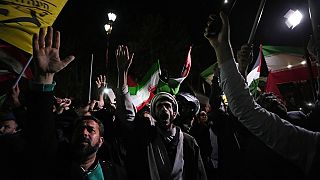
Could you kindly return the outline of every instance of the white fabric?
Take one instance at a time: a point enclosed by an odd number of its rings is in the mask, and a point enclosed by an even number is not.
[[[239,121],[268,146],[275,151],[284,157],[293,161],[307,173],[309,172],[314,158],[318,140],[320,135],[319,132],[314,132],[295,126],[287,121],[259,106],[250,94],[249,89],[246,85],[235,64],[234,60],[230,60],[220,65],[221,75],[221,82],[222,88],[227,97],[230,109],[235,116],[238,117]]]
[[[183,142],[184,136],[183,138],[183,133],[180,129],[179,138],[179,142],[177,146],[177,148],[175,160],[173,168],[171,173],[174,180],[182,180],[183,170],[184,165],[183,154]]]

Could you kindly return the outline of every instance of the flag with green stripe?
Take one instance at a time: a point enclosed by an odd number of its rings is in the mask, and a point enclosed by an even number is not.
[[[159,61],[157,61],[157,62],[153,64],[141,81],[137,83],[129,82],[128,81],[129,91],[132,101],[134,105],[137,109],[138,111],[144,107],[152,98],[157,87],[159,81],[160,67]]]

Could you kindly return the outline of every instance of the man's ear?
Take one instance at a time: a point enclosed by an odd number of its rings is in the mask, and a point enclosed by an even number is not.
[[[99,147],[101,147],[104,141],[104,137],[100,137],[99,140]]]

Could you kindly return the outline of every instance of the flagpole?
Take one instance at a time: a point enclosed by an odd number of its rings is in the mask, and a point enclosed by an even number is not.
[[[306,47],[305,48],[305,54],[308,68],[311,82],[311,83],[312,90],[311,88],[312,93],[314,102],[317,98],[316,99],[317,95],[316,91],[315,82],[316,82],[314,78],[313,70],[311,62],[310,55]]]
[[[14,88],[17,86],[21,78],[29,65],[33,57],[34,56],[31,56],[28,61],[19,75],[13,87]]]
[[[91,95],[92,83],[92,75],[93,61],[93,53],[91,56],[90,70],[89,85],[89,93],[88,97],[90,98],[88,98],[90,103],[91,99]]]
[[[320,22],[319,15],[320,11],[315,7],[319,7],[320,4],[318,0],[308,0],[309,10],[311,21],[313,32],[313,37],[315,41],[316,58],[317,58],[318,63],[320,63]],[[320,88],[320,80],[318,76],[317,81],[317,99],[319,98]],[[320,72],[319,67],[317,69],[319,75]]]
[[[261,0],[259,8],[257,12],[253,26],[251,30],[251,32],[249,38],[247,42],[247,44],[252,44],[252,42],[256,32],[258,24],[259,24],[261,17],[265,4],[266,0]]]

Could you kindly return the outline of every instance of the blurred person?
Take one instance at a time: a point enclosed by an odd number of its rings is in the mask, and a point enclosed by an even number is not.
[[[25,130],[25,138],[27,143],[25,154],[27,155],[24,159],[24,170],[26,178],[35,179],[41,177],[47,179],[117,179],[119,174],[115,174],[114,168],[110,162],[104,161],[100,161],[97,153],[104,141],[104,130],[102,122],[92,115],[85,115],[81,116],[74,121],[73,131],[71,137],[70,143],[59,144],[56,137],[54,113],[52,111],[52,107],[54,103],[53,90],[56,83],[53,80],[56,73],[65,68],[68,64],[74,60],[75,56],[69,56],[62,60],[59,56],[60,38],[60,34],[58,31],[54,33],[52,27],[49,27],[46,34],[45,29],[41,29],[39,35],[34,34],[33,46],[35,61],[35,74],[33,82],[30,83],[30,91],[28,105],[28,117]]]
[[[16,122],[16,118],[12,112],[9,113],[1,114],[0,115],[0,135],[11,135],[18,132],[18,123]]]
[[[131,179],[181,179],[188,180],[207,179],[200,154],[199,146],[194,138],[186,133],[182,132],[180,128],[173,123],[178,113],[178,104],[174,96],[168,93],[164,92],[157,93],[152,99],[150,103],[150,113],[155,122],[153,124],[148,120],[137,117],[128,121],[123,121],[125,116],[132,116],[133,105],[130,100],[127,83],[127,76],[129,68],[132,62],[132,55],[130,55],[127,47],[122,45],[117,48],[116,54],[118,73],[118,83],[117,104],[117,108],[118,114],[122,116],[122,121],[126,126],[127,144],[128,152],[127,156],[128,168],[128,177]]]
[[[177,101],[179,109],[178,110],[178,115],[175,121],[174,120],[174,124],[180,127],[183,132],[189,133],[193,123],[195,120],[200,110],[200,103],[197,97],[190,93],[186,92],[179,92],[175,97]]]
[[[255,102],[254,98],[250,94],[249,90],[243,78],[239,72],[236,66],[230,42],[229,18],[222,12],[220,12],[220,17],[222,20],[222,28],[218,35],[212,35],[212,31],[215,23],[210,15],[204,35],[208,40],[215,51],[220,69],[221,73],[221,82],[222,88],[228,99],[228,103],[231,111],[246,128],[270,148],[283,157],[291,161],[303,171],[306,179],[319,179],[320,173],[318,172],[320,159],[319,158],[319,132],[313,132],[292,124],[278,115],[271,112],[263,108]]]

